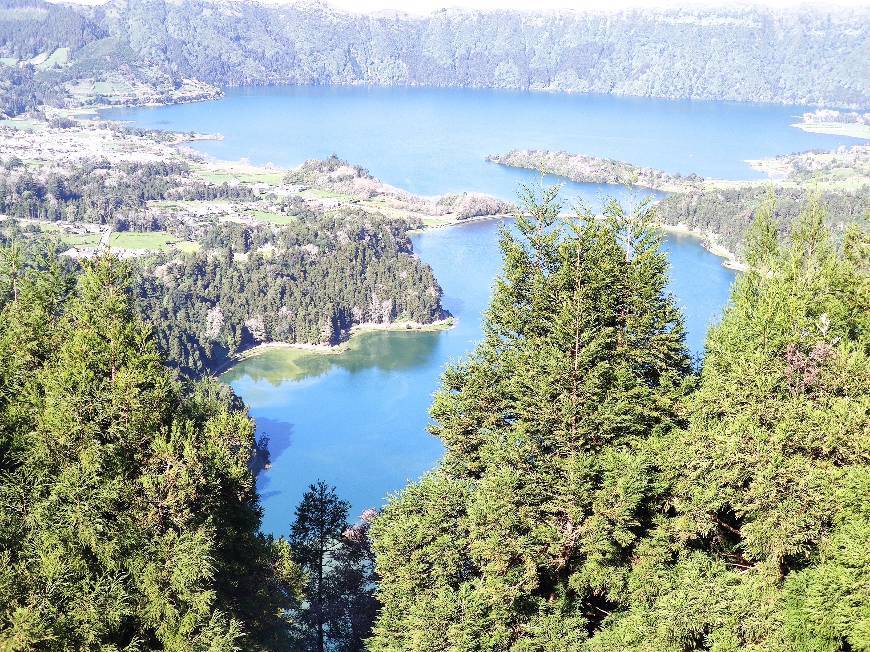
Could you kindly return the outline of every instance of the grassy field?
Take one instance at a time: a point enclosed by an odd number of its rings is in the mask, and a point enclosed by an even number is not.
[[[133,232],[117,232],[112,234],[110,241],[110,246],[119,248],[128,249],[154,250],[165,249],[179,241],[179,239],[165,232],[160,231],[143,233]]]
[[[0,126],[29,131],[33,131],[36,128],[41,128],[42,124],[37,121],[25,119],[4,119],[0,121]]]
[[[114,232],[110,238],[110,248],[149,251],[165,250],[171,248],[187,253],[199,251],[200,247],[199,243],[181,240],[166,232]],[[100,243],[102,235],[98,233],[78,234],[59,233],[59,229],[51,225],[40,225],[43,231],[58,234],[61,240],[69,246],[96,246]]]
[[[184,241],[179,241],[174,244],[174,248],[184,253],[194,253],[200,250],[201,246],[198,242]]]
[[[268,211],[258,210],[252,210],[245,213],[259,221],[279,225],[286,225],[298,221],[296,217]]]
[[[97,233],[90,233],[86,234],[64,234],[60,236],[61,240],[65,243],[71,246],[95,246],[99,244],[101,235]]]
[[[219,199],[217,200],[160,200],[149,202],[150,206],[172,211],[180,211],[191,212],[196,214],[217,213],[226,213],[233,209],[234,205],[231,201]]]
[[[56,48],[52,53],[40,61],[32,60],[31,61],[36,67],[42,70],[58,67],[62,67],[68,64],[69,60],[69,48]],[[38,58],[42,58],[41,54]]]
[[[241,172],[229,170],[217,169],[202,169],[196,171],[197,176],[206,181],[211,183],[220,184],[227,182],[237,182],[245,184],[250,184],[263,183],[271,185],[278,185],[282,183],[284,176],[284,172],[279,171],[275,172]]]
[[[816,188],[820,190],[831,189],[839,189],[849,191],[856,191],[870,183],[870,177],[862,173],[862,170],[849,168],[835,168],[835,169],[819,172],[812,175],[809,178],[800,180],[799,185],[807,187]]]
[[[359,205],[363,208],[370,211],[378,212],[388,217],[399,218],[403,219],[411,214],[409,211],[400,209],[388,204],[386,201],[381,198],[372,198],[374,199],[360,200]]]
[[[109,246],[123,249],[156,251],[160,250],[173,249],[187,253],[193,253],[200,249],[200,243],[180,239],[166,232],[157,231],[144,233],[132,232],[117,232],[112,234]]]
[[[110,96],[115,95],[123,95],[128,94],[132,91],[132,87],[125,82],[101,81],[93,83],[93,94],[98,95]]]
[[[457,223],[456,219],[450,216],[427,216],[422,218],[424,225],[428,227],[439,227]]]
[[[302,192],[301,195],[305,197],[323,199],[336,199],[346,201],[357,199],[350,195],[320,189],[312,188]]]
[[[870,140],[870,125],[859,124],[855,123],[798,123],[791,125],[808,132],[844,136],[859,138]]]

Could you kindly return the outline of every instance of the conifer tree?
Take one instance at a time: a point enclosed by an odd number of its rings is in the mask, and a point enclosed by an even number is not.
[[[870,313],[868,236],[853,229],[847,236],[843,252],[836,252],[823,225],[824,215],[817,202],[809,202],[787,246],[778,247],[770,237],[769,215],[762,210],[753,229],[752,267],[738,279],[722,321],[709,332],[699,389],[685,402],[691,419],[688,429],[675,431],[659,450],[664,482],[671,487],[671,518],[647,538],[631,578],[633,608],[593,641],[597,650],[689,650],[798,652],[870,650],[870,512],[867,499],[870,488],[870,371],[868,356]]]
[[[617,202],[608,203],[606,220],[596,220],[585,210],[570,220],[562,217],[556,189],[548,189],[539,200],[530,190],[521,197],[524,212],[516,217],[516,231],[502,230],[503,269],[484,323],[485,339],[467,360],[447,370],[433,406],[434,432],[447,448],[439,468],[395,497],[372,526],[383,607],[370,650],[577,650],[618,611],[627,608],[629,571],[642,536],[661,515],[662,500],[655,472],[655,443],[681,421],[677,403],[690,386],[690,361],[686,351],[681,316],[666,288],[667,262],[650,227],[650,205],[643,203],[627,214]]]
[[[363,649],[363,641],[369,636],[376,605],[372,596],[373,585],[372,566],[368,544],[368,517],[352,528],[348,522],[349,503],[338,498],[335,488],[319,481],[309,487],[298,506],[288,542],[295,560],[305,577],[304,600],[295,613],[294,624],[295,640],[300,649],[310,652],[356,652]]]
[[[63,285],[48,274],[33,272],[20,283],[18,293],[3,307],[0,369],[3,442],[12,441],[0,481],[2,556],[0,575],[0,646],[4,650],[252,650],[281,641],[286,627],[281,613],[291,592],[292,565],[287,555],[258,533],[260,517],[256,493],[248,465],[253,443],[253,423],[208,384],[196,388],[190,396],[166,371],[146,327],[134,316],[129,290],[130,268],[111,258],[94,262],[79,279],[77,293],[65,304],[56,296]],[[251,599],[260,600],[258,616],[250,616]],[[34,339],[11,341],[32,334]]]

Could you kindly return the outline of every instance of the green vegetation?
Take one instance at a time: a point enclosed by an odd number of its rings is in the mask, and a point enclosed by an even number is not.
[[[610,202],[605,222],[583,215],[562,221],[554,194],[548,191],[540,203],[527,196],[517,236],[505,231],[501,240],[506,263],[484,324],[485,339],[468,359],[448,369],[432,409],[433,431],[447,449],[438,468],[394,497],[371,526],[382,606],[370,650],[466,650],[566,652],[821,651],[869,650],[870,512],[866,498],[870,485],[870,337],[870,244],[866,234],[852,226],[839,248],[830,241],[821,204],[810,201],[792,228],[789,243],[780,246],[770,205],[758,212],[749,236],[748,271],[739,278],[722,322],[710,331],[701,373],[691,371],[679,313],[666,290],[666,263],[644,207],[630,216]]]
[[[41,61],[34,63],[38,69],[45,70],[57,67],[62,67],[68,64],[70,51],[68,47],[56,48]]]
[[[173,248],[183,253],[194,253],[198,252],[201,248],[200,244],[196,242],[184,241],[178,241],[174,243]]]
[[[70,246],[97,246],[100,242],[102,236],[98,233],[88,233],[84,234],[65,234],[61,236],[61,240],[66,244]]]
[[[287,215],[270,211],[258,210],[252,210],[249,214],[256,220],[272,224],[281,225],[288,225],[299,219],[294,216]]]
[[[44,170],[12,156],[0,162],[0,212],[18,218],[51,221],[63,220],[111,225],[117,231],[150,231],[165,230],[179,221],[170,212],[173,207],[202,206],[219,201],[250,201],[254,199],[254,192],[248,186],[211,185],[195,180],[189,164],[176,162],[129,163],[125,162],[112,163],[104,159],[89,160],[77,165],[71,165],[68,171]],[[147,210],[149,202],[167,209],[167,214],[156,214]]]
[[[429,267],[414,257],[407,231],[420,222],[404,217],[389,218],[354,207],[339,207],[327,213],[315,213],[300,196],[259,198],[247,185],[210,185],[198,179],[190,166],[183,163],[113,163],[91,160],[67,173],[36,171],[12,156],[0,167],[0,211],[31,225],[16,232],[25,239],[43,230],[62,241],[64,246],[97,246],[102,238],[100,233],[69,234],[65,222],[89,222],[112,226],[109,248],[155,252],[137,264],[137,311],[155,330],[160,351],[182,372],[195,377],[223,367],[239,351],[261,343],[276,342],[336,345],[348,338],[351,329],[364,323],[385,324],[404,321],[428,324],[442,319],[441,291]],[[224,221],[245,216],[247,225]]]
[[[487,160],[497,164],[540,171],[583,183],[597,183],[651,188],[671,193],[662,199],[656,210],[657,220],[663,225],[685,227],[703,236],[712,244],[731,252],[738,262],[744,257],[747,233],[756,211],[774,191],[777,196],[774,215],[781,238],[787,238],[805,203],[815,194],[819,194],[826,209],[828,224],[837,239],[841,238],[849,225],[866,223],[870,214],[870,149],[862,145],[830,151],[809,151],[749,162],[777,179],[767,187],[744,181],[706,180],[694,174],[684,176],[613,160],[578,154],[540,150],[514,150],[505,154],[488,156]],[[832,112],[818,112],[823,116]]]
[[[110,246],[127,249],[158,250],[162,250],[166,249],[171,245],[176,244],[179,240],[174,236],[165,232],[156,231],[143,233],[131,232],[116,232],[111,235],[110,240]]]
[[[234,182],[250,184],[254,184],[263,183],[271,185],[276,185],[281,183],[284,176],[284,172],[242,172],[230,170],[223,170],[204,169],[196,171],[196,175],[200,178],[208,182],[218,184],[229,182]]]
[[[424,225],[428,227],[436,228],[453,224],[457,221],[451,217],[437,216],[426,216],[421,218]]]
[[[172,163],[124,163],[113,165],[104,160],[90,161],[79,166],[73,166],[67,173],[43,172],[12,156],[4,161],[0,174],[0,212],[18,218],[54,221],[65,219],[70,221],[109,224],[122,231],[134,227],[144,230],[153,224],[147,221],[143,211],[147,201],[167,199],[167,193],[179,183],[179,179],[190,175],[187,165]]]
[[[214,97],[215,88],[203,88],[202,81],[224,87],[248,84],[354,84],[492,88],[585,92],[654,97],[776,102],[799,105],[868,106],[870,91],[860,72],[865,61],[867,9],[802,8],[784,12],[762,7],[618,11],[609,17],[596,12],[527,13],[510,11],[438,12],[424,16],[372,16],[343,12],[315,4],[253,4],[242,10],[213,11],[203,0],[134,0],[117,4],[112,11],[85,9],[34,0],[9,0],[13,8],[0,12],[0,56],[21,61],[54,52],[68,47],[67,65],[40,70],[29,66],[19,87],[3,83],[3,76],[16,73],[15,67],[0,66],[0,112],[20,113],[46,102],[59,103],[69,99],[63,84],[71,84],[73,97],[83,102]],[[185,80],[200,80],[197,88],[179,91]]]
[[[573,154],[562,151],[536,150],[513,150],[504,154],[487,156],[486,160],[500,165],[531,170],[541,173],[563,177],[578,183],[587,183],[621,185],[630,185],[668,192],[677,192],[698,189],[703,186],[705,180],[697,175],[684,176],[616,160],[580,154]]]
[[[373,511],[366,512],[359,524],[351,526],[348,521],[349,504],[339,499],[334,488],[320,481],[309,487],[296,510],[295,518],[288,541],[293,552],[293,558],[307,580],[304,590],[307,600],[294,614],[293,636],[299,649],[314,652],[355,652],[364,650],[364,640],[369,636],[378,605],[373,596],[375,584],[373,557],[368,538],[369,522],[374,515]]]
[[[0,290],[0,534],[0,648],[12,651],[89,649],[112,650],[272,650],[286,646],[288,623],[284,615],[298,593],[298,573],[286,545],[259,534],[260,510],[249,462],[254,446],[253,425],[227,388],[211,383],[182,387],[166,370],[144,323],[134,315],[128,267],[107,258],[90,265],[75,283],[50,259],[28,259],[18,247],[3,249]]]
[[[866,228],[870,214],[870,186],[864,184],[856,191],[836,190],[816,191],[809,188],[769,188],[753,186],[671,194],[656,205],[656,220],[667,225],[682,225],[705,235],[711,234],[710,240],[732,252],[741,260],[745,259],[750,227],[760,208],[773,201],[772,216],[781,241],[786,242],[799,220],[803,207],[810,201],[818,200],[824,209],[825,222],[836,242],[840,242],[851,225]]]
[[[771,200],[757,210],[747,237],[747,270],[738,280],[721,323],[710,330],[701,368],[690,360],[649,203],[628,214],[612,200],[602,221],[587,212],[566,217],[552,188],[540,198],[526,192],[516,230],[502,231],[503,267],[484,326],[484,339],[471,356],[448,369],[432,408],[433,432],[446,446],[440,466],[352,526],[346,504],[324,483],[313,484],[298,507],[288,540],[260,535],[260,511],[252,470],[268,464],[265,442],[254,442],[254,426],[226,385],[177,380],[159,350],[173,353],[169,364],[196,371],[189,352],[240,345],[241,337],[306,337],[353,315],[360,296],[417,273],[398,225],[363,213],[256,229],[226,223],[204,240],[202,254],[180,257],[162,252],[147,273],[107,256],[71,273],[36,241],[0,250],[0,650],[341,650],[540,652],[857,652],[869,650],[870,492],[870,238],[854,224],[835,242],[821,200],[807,201],[783,242]],[[429,354],[436,339],[411,331],[419,346],[404,359],[390,359],[390,338],[370,332],[352,343],[345,355],[296,357],[301,375],[325,366],[369,364],[372,355],[399,366]],[[7,219],[0,238],[8,243],[21,228]],[[413,308],[432,311],[438,303],[432,296]]]
[[[195,376],[220,367],[241,350],[261,343],[276,342],[335,345],[345,340],[354,326],[365,323],[387,324],[404,320],[427,324],[442,319],[441,290],[430,268],[413,256],[406,222],[360,212],[345,211],[331,216],[295,220],[283,227],[250,227],[228,222],[216,224],[201,241],[201,251],[185,256],[161,255],[151,261],[141,277],[139,311],[154,326],[160,346],[176,367]]]
[[[32,131],[34,129],[42,127],[43,123],[39,121],[18,118],[12,119],[0,120],[0,126],[28,131]]]

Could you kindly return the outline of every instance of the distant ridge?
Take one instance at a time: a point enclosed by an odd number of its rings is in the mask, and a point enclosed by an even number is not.
[[[570,11],[536,13],[496,10],[442,10],[423,16],[389,11],[366,15],[337,10],[325,3],[307,0],[291,4],[263,4],[246,0],[115,0],[93,7],[48,4],[37,0],[11,0],[15,6],[41,7],[64,20],[8,18],[0,11],[0,58],[31,58],[53,48],[72,46],[63,79],[127,70],[140,80],[191,79],[218,86],[293,84],[461,87],[597,93],[645,97],[763,102],[864,109],[870,106],[870,77],[861,73],[870,57],[870,8],[801,8],[787,11],[761,7],[702,9],[633,9],[610,13]],[[77,12],[86,25],[74,34],[85,43],[65,43],[63,29]]]

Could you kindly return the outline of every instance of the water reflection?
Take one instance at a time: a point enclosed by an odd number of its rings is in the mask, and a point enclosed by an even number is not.
[[[400,371],[425,365],[432,359],[439,344],[440,332],[402,331],[363,332],[353,337],[341,353],[325,353],[286,348],[273,348],[241,362],[223,375],[222,380],[229,384],[246,377],[255,383],[266,382],[274,388],[288,381],[300,381],[321,376],[333,369],[343,369],[354,375],[369,368],[385,371]]]
[[[272,477],[269,473],[272,461],[280,457],[292,444],[294,424],[284,421],[261,416],[256,419],[257,431],[257,439],[265,438],[267,444],[269,466],[259,469],[257,476],[257,488],[263,501],[279,495],[283,492],[280,487],[270,488]]]

